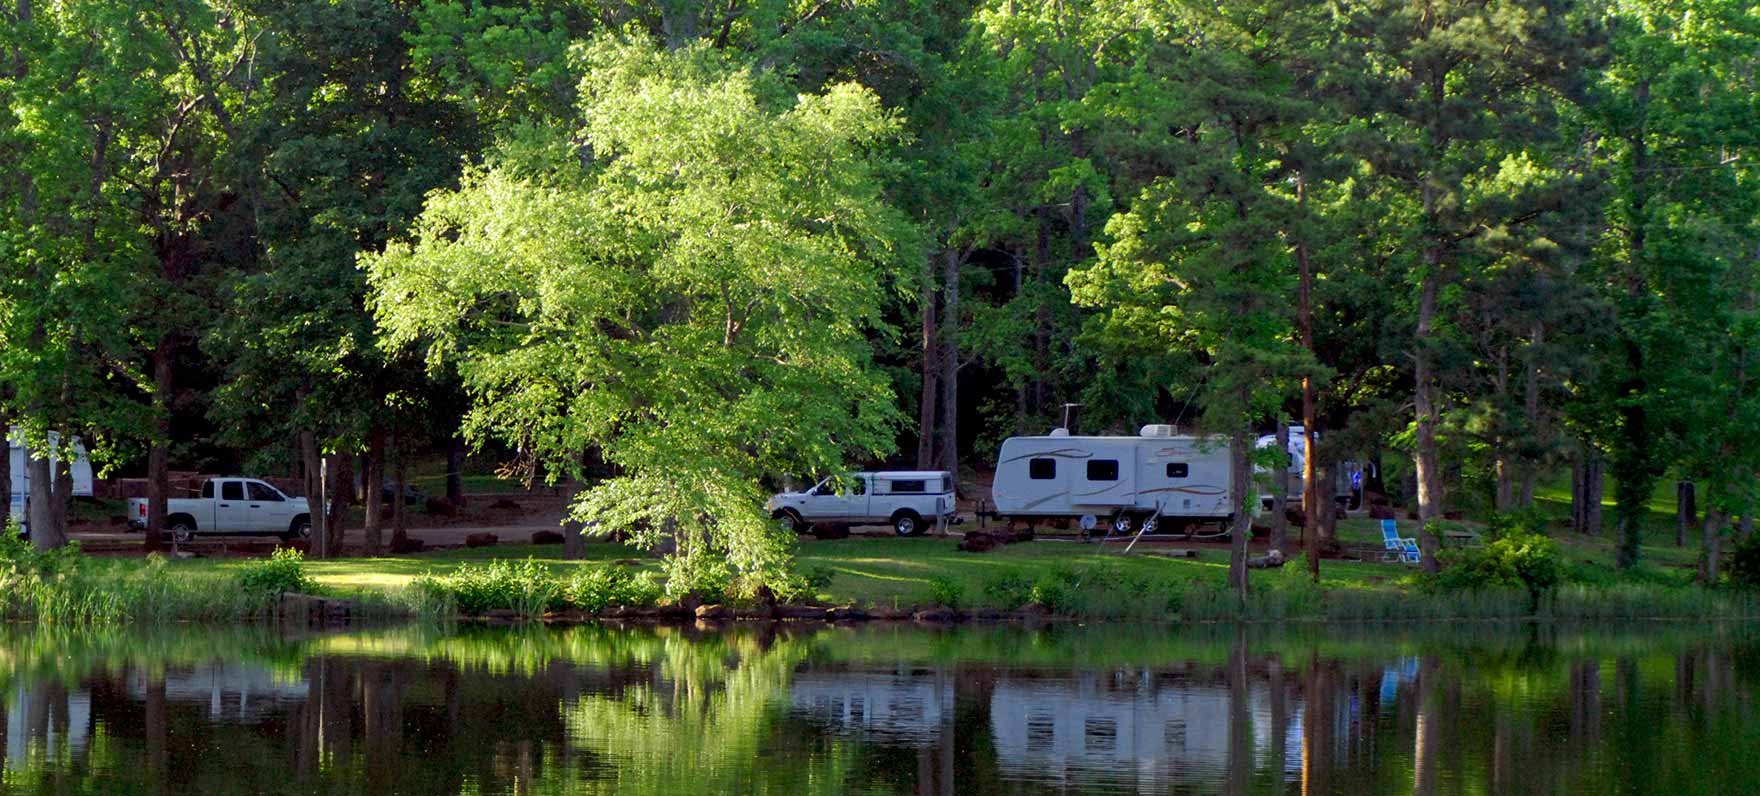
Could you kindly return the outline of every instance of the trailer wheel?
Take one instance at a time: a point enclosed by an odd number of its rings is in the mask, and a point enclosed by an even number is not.
[[[892,526],[899,537],[911,537],[921,535],[926,529],[920,516],[916,512],[909,510],[900,510],[891,517]]]
[[[1116,536],[1128,536],[1135,533],[1136,521],[1133,515],[1123,510],[1114,515],[1111,525],[1112,534]]]

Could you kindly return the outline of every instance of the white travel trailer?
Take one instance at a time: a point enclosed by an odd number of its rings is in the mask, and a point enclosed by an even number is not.
[[[1304,488],[1303,478],[1306,456],[1306,444],[1303,425],[1291,425],[1289,429],[1288,453],[1290,457],[1290,487],[1286,500],[1291,505],[1300,507]],[[1362,468],[1356,461],[1339,462],[1334,471],[1334,500],[1347,508],[1355,509],[1360,500]],[[1258,438],[1254,448],[1262,449],[1276,447],[1276,435],[1265,435]],[[1261,497],[1265,509],[1270,507],[1271,495],[1267,494]],[[1269,475],[1269,471],[1264,468],[1256,468],[1257,472]]]
[[[30,484],[27,451],[22,433],[15,430],[7,441],[11,467],[10,502],[11,516],[16,517],[22,530],[28,532],[28,499]],[[93,468],[80,441],[76,438],[72,444],[74,458],[69,467],[73,483],[72,496],[93,496]],[[58,464],[58,457],[50,456],[51,473]],[[59,436],[51,432],[50,439],[51,446],[59,443]]]
[[[1175,435],[1172,425],[1145,425],[1138,436],[1070,436],[1061,428],[1045,436],[1011,437],[1001,445],[992,493],[996,515],[1006,518],[1080,518],[1087,529],[1095,518],[1110,518],[1115,533],[1132,533],[1145,523],[1152,532],[1157,523],[1182,527],[1196,522],[1226,521],[1232,518],[1230,456],[1225,438]]]

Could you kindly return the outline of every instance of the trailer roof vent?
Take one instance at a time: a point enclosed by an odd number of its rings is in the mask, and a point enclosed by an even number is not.
[[[1140,430],[1140,436],[1149,437],[1172,437],[1176,435],[1176,426],[1167,424],[1152,424],[1143,426]]]
[[[1058,427],[1060,428],[1055,428],[1050,431],[1048,436],[1053,437],[1069,437],[1069,432],[1067,428]]]

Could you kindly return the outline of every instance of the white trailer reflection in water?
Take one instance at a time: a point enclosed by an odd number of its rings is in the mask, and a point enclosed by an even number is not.
[[[1138,784],[1140,790],[1165,791],[1167,783],[1181,781],[1223,781],[1229,760],[1230,704],[1226,686],[1160,681],[1147,675],[1118,678],[1089,674],[1068,679],[1009,679],[998,683],[991,698],[990,717],[999,767],[1006,777],[1042,782],[1107,781]],[[1272,764],[1275,736],[1268,686],[1256,682],[1249,686],[1246,709],[1250,723],[1251,757],[1256,770]],[[1287,726],[1283,728],[1283,781],[1300,780],[1302,703],[1293,693],[1286,696]]]
[[[932,745],[938,741],[945,721],[952,721],[954,695],[951,675],[933,672],[899,673],[809,671],[797,674],[790,691],[790,711],[794,714],[845,735],[871,741],[913,746]]]

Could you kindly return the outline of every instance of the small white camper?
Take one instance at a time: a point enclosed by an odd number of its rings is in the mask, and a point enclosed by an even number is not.
[[[1059,428],[1049,435],[1008,438],[1000,448],[992,493],[996,515],[1006,518],[1080,518],[1087,529],[1095,518],[1110,518],[1115,533],[1133,533],[1143,524],[1182,527],[1196,522],[1227,521],[1234,515],[1230,503],[1231,483],[1230,456],[1225,438],[1176,435],[1172,426],[1152,425],[1143,427],[1138,436],[1071,436]]]

